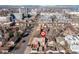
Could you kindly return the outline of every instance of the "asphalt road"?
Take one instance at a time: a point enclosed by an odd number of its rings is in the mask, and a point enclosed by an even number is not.
[[[29,36],[22,38],[22,41],[21,40],[22,44],[21,42],[20,48],[15,50],[15,48],[12,52],[12,54],[24,54],[24,52],[27,46],[29,40]],[[23,40],[26,42],[22,42]]]
[[[24,54],[25,49],[28,47],[28,44],[31,32],[32,32],[32,29],[28,36],[22,38],[20,42],[18,43],[20,44],[16,44],[20,46],[18,49],[15,49],[15,47],[11,53],[12,54]]]

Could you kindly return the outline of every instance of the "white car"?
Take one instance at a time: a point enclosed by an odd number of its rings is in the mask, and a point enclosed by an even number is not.
[[[48,54],[59,54],[59,51],[55,51],[49,50],[45,52]]]

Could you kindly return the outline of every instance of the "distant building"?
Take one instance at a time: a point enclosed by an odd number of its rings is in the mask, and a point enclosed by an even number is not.
[[[72,15],[76,15],[79,16],[79,12],[68,12],[68,14]]]

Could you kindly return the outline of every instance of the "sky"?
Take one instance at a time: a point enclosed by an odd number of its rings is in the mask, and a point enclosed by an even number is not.
[[[51,5],[79,5],[79,0],[0,0],[0,5],[44,5],[42,6]]]

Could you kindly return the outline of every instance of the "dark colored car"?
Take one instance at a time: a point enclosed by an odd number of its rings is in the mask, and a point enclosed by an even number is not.
[[[23,35],[23,37],[25,37],[29,35],[31,31],[30,30],[26,30]]]

